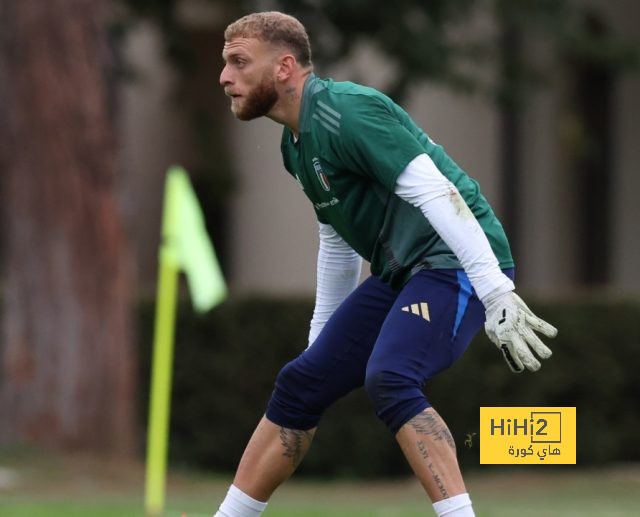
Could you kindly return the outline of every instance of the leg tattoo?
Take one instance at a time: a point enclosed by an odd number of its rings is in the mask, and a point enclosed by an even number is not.
[[[285,450],[283,456],[291,458],[295,469],[298,466],[302,460],[311,441],[313,436],[313,431],[305,431],[288,429],[280,426],[280,441]]]
[[[429,459],[429,455],[428,450],[426,446],[422,440],[418,440],[417,445],[418,449],[421,454],[422,458],[428,463],[428,468],[431,474],[432,478],[438,489],[440,493],[443,498],[448,498],[449,496],[448,492],[444,486],[444,484],[441,478],[436,471],[434,465]]]
[[[445,440],[450,447],[455,450],[455,443],[450,432],[440,417],[432,411],[426,410],[409,420],[409,423],[418,434],[430,436],[436,441]]]
[[[413,418],[408,423],[415,434],[412,440],[416,447],[427,469],[422,480],[429,483],[432,491],[438,493],[443,500],[449,497],[450,485],[445,486],[445,480],[448,469],[443,462],[443,453],[448,450],[445,454],[445,458],[451,453],[455,456],[455,444],[452,436],[445,423],[434,410],[427,409]],[[430,492],[431,497],[436,495]]]

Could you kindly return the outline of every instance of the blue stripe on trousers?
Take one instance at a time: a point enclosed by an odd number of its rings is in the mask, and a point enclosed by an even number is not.
[[[465,272],[461,270],[457,270],[457,276],[460,287],[458,297],[457,309],[452,336],[452,340],[455,340],[459,328],[466,310],[470,298],[472,294],[472,288],[469,280]]]

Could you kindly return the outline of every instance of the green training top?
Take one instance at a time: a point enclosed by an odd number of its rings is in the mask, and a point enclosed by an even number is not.
[[[457,258],[432,227],[419,208],[414,207],[394,194],[396,179],[413,159],[423,153],[428,154],[440,171],[455,185],[481,225],[502,268],[514,267],[504,230],[477,185],[451,158],[418,127],[403,109],[377,90],[352,83],[321,79],[312,74],[306,81],[301,102],[298,139],[294,140],[292,132],[285,126],[281,146],[285,168],[294,176],[312,203],[319,221],[329,225],[360,255],[371,263],[371,273],[395,289],[401,288],[417,267],[452,269],[462,267]]]

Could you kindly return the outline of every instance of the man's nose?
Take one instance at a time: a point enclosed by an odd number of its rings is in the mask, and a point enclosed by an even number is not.
[[[225,65],[220,74],[219,81],[222,86],[226,86],[232,82],[231,79],[228,67],[229,66]]]

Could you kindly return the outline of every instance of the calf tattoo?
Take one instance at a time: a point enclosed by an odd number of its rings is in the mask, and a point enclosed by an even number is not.
[[[281,443],[284,448],[283,456],[291,458],[295,469],[300,464],[313,437],[313,431],[305,431],[289,429],[280,426],[279,434]]]
[[[455,451],[455,444],[450,432],[440,417],[432,410],[426,410],[419,414],[408,422],[418,435],[428,437],[434,441],[445,441],[447,445]],[[449,497],[448,492],[444,485],[444,482],[437,468],[432,461],[426,444],[422,439],[418,439],[416,443],[417,448],[422,458],[426,464],[432,479],[440,494],[444,499]]]
[[[430,436],[436,441],[445,440],[448,445],[453,449],[455,449],[455,443],[450,432],[440,417],[433,411],[425,410],[409,421],[409,423],[418,434]]]
[[[431,474],[432,478],[438,489],[440,493],[443,498],[448,498],[449,496],[448,492],[445,487],[442,479],[436,470],[433,464],[429,459],[429,454],[426,445],[420,440],[418,440],[417,445],[418,449],[421,454],[423,458],[428,464],[428,468]]]

